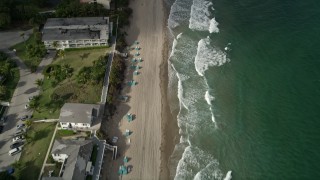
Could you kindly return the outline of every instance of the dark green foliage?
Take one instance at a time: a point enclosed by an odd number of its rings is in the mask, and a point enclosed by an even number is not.
[[[103,16],[107,16],[108,11],[103,7],[103,5],[96,3],[80,3],[80,1],[78,0],[63,0],[58,6],[56,10],[56,16],[61,18],[64,17],[64,18],[69,17],[86,17]]]
[[[46,49],[44,45],[45,44],[40,43],[38,44],[28,44],[26,47],[27,52],[27,56],[30,58],[35,58],[33,57],[39,58],[43,57],[46,53]]]
[[[48,65],[44,70],[43,73],[45,76],[50,78],[54,80],[51,83],[51,84],[53,87],[58,83],[66,79],[71,77],[73,72],[73,68],[71,68],[69,64],[65,64],[61,66],[56,64],[50,64],[52,65]]]
[[[93,62],[93,66],[89,67],[83,67],[79,72],[77,76],[77,82],[81,84],[84,84],[90,81],[93,83],[98,83],[102,81],[103,81],[105,73],[106,63],[106,57],[108,56],[102,57],[102,55],[99,59]]]
[[[113,61],[110,73],[109,80],[109,85],[107,99],[107,103],[112,105],[117,96],[118,92],[119,91],[121,87],[121,83],[123,82],[124,78],[125,64],[121,58],[117,55],[115,55]]]
[[[86,83],[91,79],[91,75],[92,69],[91,67],[83,67],[79,72],[77,76],[77,82],[81,84],[85,84]]]

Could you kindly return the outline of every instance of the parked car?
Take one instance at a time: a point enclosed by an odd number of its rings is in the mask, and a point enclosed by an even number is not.
[[[0,128],[0,134],[3,132],[4,126],[1,125]]]
[[[14,136],[22,135],[25,131],[22,129],[17,129],[17,130],[14,134]]]
[[[33,96],[32,96],[28,98],[28,102],[29,102],[35,97]]]
[[[28,116],[30,115],[25,115],[21,117],[20,116],[19,120],[24,121],[32,117]]]
[[[23,143],[25,142],[17,142],[10,145],[11,150],[12,149],[17,148],[25,144]]]
[[[25,124],[19,124],[16,126],[18,130],[19,129],[26,127],[25,126]]]
[[[22,148],[23,147],[20,147],[13,149],[9,151],[9,155],[13,156],[14,155],[20,152],[21,152]]]
[[[12,141],[13,141],[13,143],[22,141],[26,138],[22,135],[19,135],[21,136],[14,137]]]

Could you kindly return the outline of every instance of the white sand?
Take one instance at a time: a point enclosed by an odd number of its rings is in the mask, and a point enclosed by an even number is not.
[[[161,124],[161,100],[160,77],[160,65],[163,60],[162,50],[164,41],[163,20],[164,16],[162,0],[132,0],[130,6],[133,10],[133,14],[130,27],[127,30],[128,35],[127,40],[128,44],[133,44],[135,40],[139,41],[140,52],[143,62],[137,64],[143,67],[139,71],[141,74],[132,78],[139,83],[130,89],[127,86],[124,90],[126,95],[130,96],[129,102],[120,104],[117,108],[117,113],[109,123],[109,130],[108,135],[111,137],[115,135],[119,137],[118,147],[119,145],[121,155],[118,161],[104,162],[112,165],[106,165],[104,171],[108,179],[114,179],[119,178],[117,172],[119,165],[124,164],[122,160],[124,155],[128,156],[130,160],[126,165],[132,166],[132,172],[122,177],[124,179],[159,179],[160,167]],[[130,145],[124,145],[127,141],[125,137],[121,135],[125,132],[126,128],[133,132],[130,137],[131,141]],[[129,123],[123,116],[128,112],[136,115],[136,119]],[[131,80],[131,70],[127,80]],[[132,51],[133,55],[136,51]],[[102,179],[105,179],[105,174]]]

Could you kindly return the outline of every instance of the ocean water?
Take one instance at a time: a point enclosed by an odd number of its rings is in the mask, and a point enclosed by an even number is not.
[[[293,0],[242,0],[238,1],[232,0],[167,0],[167,4],[170,10],[168,26],[172,41],[169,62],[169,93],[171,101],[171,110],[178,112],[177,119],[181,137],[170,159],[170,167],[171,177],[177,179],[320,179],[320,47],[320,1],[312,0],[303,1]]]

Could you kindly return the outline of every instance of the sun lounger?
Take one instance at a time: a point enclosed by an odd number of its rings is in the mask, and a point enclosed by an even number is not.
[[[128,121],[129,122],[133,121],[133,115],[130,113],[129,112],[126,116]]]
[[[128,85],[130,86],[134,86],[138,83],[136,81],[132,80],[128,82]]]

